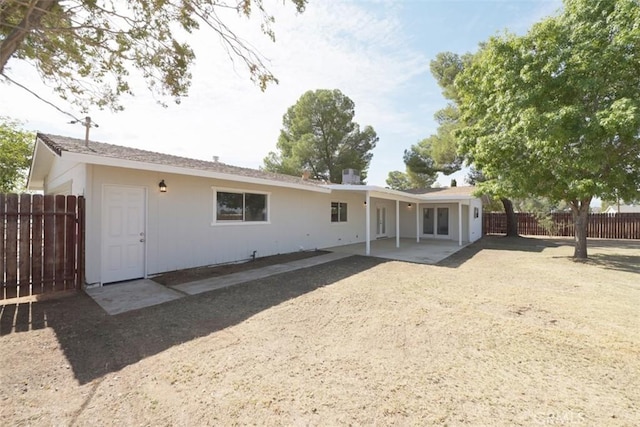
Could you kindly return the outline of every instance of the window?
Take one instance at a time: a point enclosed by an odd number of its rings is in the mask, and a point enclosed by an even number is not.
[[[347,203],[337,202],[331,202],[331,222],[347,222]]]
[[[216,191],[216,221],[219,222],[267,222],[267,194],[262,194],[238,192]]]
[[[474,207],[474,212],[473,217],[475,218],[479,218],[479,209],[478,207]]]

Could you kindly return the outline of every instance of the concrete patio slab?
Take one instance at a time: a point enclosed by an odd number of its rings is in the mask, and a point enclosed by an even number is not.
[[[282,273],[310,267],[349,257],[351,253],[331,253],[320,255],[283,264],[278,264],[265,267],[197,281],[186,283],[172,287],[166,287],[148,278],[87,289],[86,293],[91,297],[110,315],[118,314],[167,302],[190,295],[197,294],[271,276]]]
[[[271,276],[277,274],[314,266],[337,260],[353,255],[349,253],[328,253],[330,254],[316,256],[291,262],[284,264],[278,264],[265,267],[236,273],[224,276],[209,278],[187,283],[174,286],[172,288],[189,295],[193,295],[227,287]]]
[[[100,287],[87,289],[86,293],[94,299],[108,314],[113,315],[137,309],[156,305],[183,297],[185,295],[159,284],[149,279],[141,279],[127,282],[113,284]]]
[[[388,259],[425,264],[435,264],[460,250],[469,243],[463,242],[461,247],[457,241],[432,239],[422,239],[419,243],[414,239],[400,238],[400,248],[396,247],[396,238],[387,238],[377,240],[371,241],[371,256]],[[354,244],[334,247],[324,249],[337,253],[346,253],[356,255],[365,255],[365,243]]]

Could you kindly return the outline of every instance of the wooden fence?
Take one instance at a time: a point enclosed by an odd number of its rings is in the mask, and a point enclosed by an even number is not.
[[[618,239],[640,239],[640,213],[602,214],[589,214],[589,221],[586,235],[591,238]],[[574,236],[572,213],[552,213],[549,223],[538,221],[534,214],[528,213],[517,213],[518,229],[519,234],[524,235],[569,236]],[[506,234],[506,213],[483,213],[483,234]]]
[[[84,222],[85,202],[83,197],[21,194],[0,194],[0,300],[12,298],[36,295],[79,288],[84,280]]]

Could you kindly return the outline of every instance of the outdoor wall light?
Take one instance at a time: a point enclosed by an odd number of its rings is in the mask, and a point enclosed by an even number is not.
[[[408,207],[411,208],[412,206],[412,204],[410,203],[408,203]]]
[[[160,192],[165,193],[167,191],[167,187],[164,181],[165,180],[161,180],[159,184],[158,183]]]

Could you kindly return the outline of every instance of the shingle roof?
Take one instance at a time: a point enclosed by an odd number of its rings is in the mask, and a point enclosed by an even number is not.
[[[57,154],[61,155],[63,151],[133,161],[191,169],[207,171],[282,182],[314,186],[318,186],[325,183],[315,180],[304,180],[300,177],[229,165],[219,162],[208,161],[188,158],[100,142],[92,141],[86,146],[84,140],[62,136],[38,133],[37,137]]]

